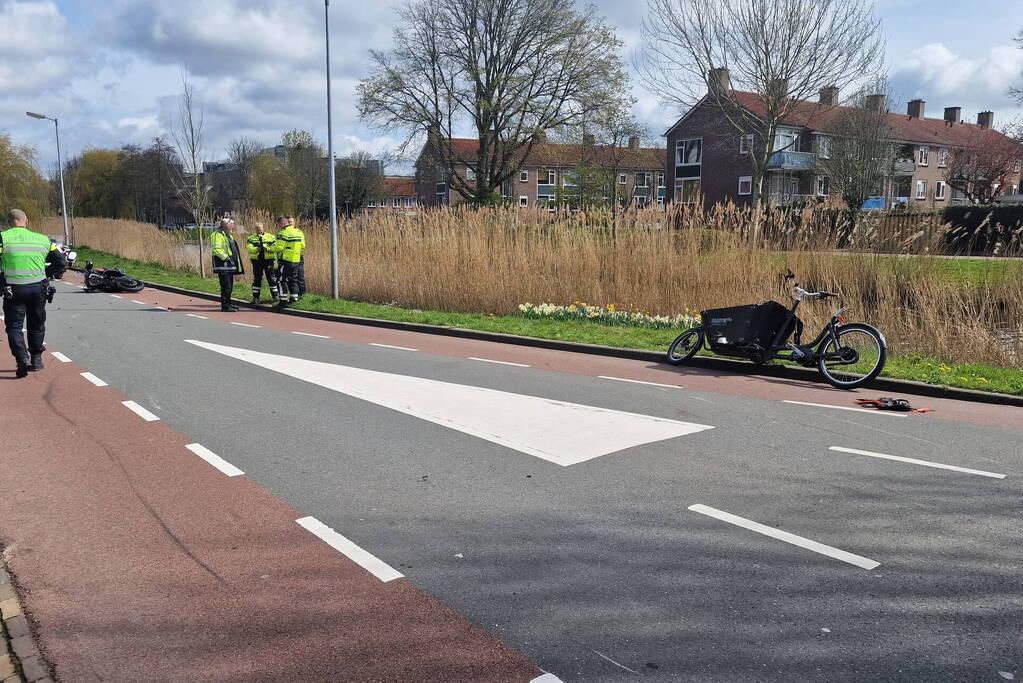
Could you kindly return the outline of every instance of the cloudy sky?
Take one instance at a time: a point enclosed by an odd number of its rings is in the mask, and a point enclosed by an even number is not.
[[[184,73],[200,91],[205,104],[211,157],[221,156],[228,141],[242,134],[274,144],[288,128],[305,128],[325,140],[322,20],[323,2],[309,0],[0,0],[0,24],[5,38],[0,45],[0,127],[18,142],[37,148],[41,167],[49,168],[55,159],[51,126],[24,116],[26,110],[39,111],[61,119],[62,142],[70,154],[88,147],[115,147],[125,142],[145,143],[168,130]],[[1023,86],[1023,52],[1012,39],[1023,27],[1023,3],[1018,0],[972,0],[963,3],[932,0],[878,0],[888,39],[888,62],[894,90],[905,100],[920,97],[928,102],[928,114],[939,115],[943,106],[963,106],[964,117],[973,118],[982,109],[994,109],[997,122],[1023,114],[1006,92],[1011,85]],[[373,130],[359,122],[355,109],[354,87],[367,70],[369,49],[384,49],[390,44],[395,0],[336,0],[332,3],[335,103],[335,143],[339,153],[393,149],[403,133]],[[638,43],[644,0],[594,0],[632,52]],[[667,110],[636,86],[637,114],[658,132],[679,113]]]

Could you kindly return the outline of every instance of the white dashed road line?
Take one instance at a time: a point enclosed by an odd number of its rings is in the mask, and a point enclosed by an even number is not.
[[[259,328],[259,326],[257,325],[248,324],[239,322],[231,322],[229,323],[236,326],[240,326],[250,328]]]
[[[296,331],[294,331],[291,333],[298,335],[317,338],[327,339],[331,339],[331,337],[324,335],[315,334]]]
[[[184,446],[189,450],[220,471],[228,477],[236,477],[244,474],[244,472],[200,444],[195,443]]]
[[[839,447],[830,447],[830,451],[852,454],[909,463],[923,466],[948,470],[992,478],[1003,479],[1006,475],[1002,474],[950,465],[900,456],[889,455],[875,452]]]
[[[482,358],[474,357],[470,357],[469,360],[509,366],[528,368],[532,366],[526,364],[516,363]]]
[[[89,372],[80,373],[81,376],[94,385],[98,387],[103,387],[108,386],[108,384],[91,373]]]
[[[186,316],[204,320],[208,320],[209,318],[208,317],[195,314],[186,314]]]
[[[113,298],[122,299],[124,298],[119,295],[113,294],[109,295]]]
[[[135,303],[141,305],[149,305],[145,302],[136,300],[131,300],[132,303]]]
[[[873,569],[881,564],[877,561],[845,551],[741,517],[700,504],[688,506],[689,510],[798,546],[868,570]]]
[[[545,673],[540,676],[531,680],[530,683],[563,683],[562,680],[553,674],[549,673]]]
[[[371,343],[370,345],[383,348],[386,348],[399,350],[416,352],[418,349],[411,348],[407,347],[397,346],[385,344],[375,343]]]
[[[682,387],[678,385],[671,385],[631,379],[607,376],[598,376],[598,378],[608,380],[640,384],[665,388],[681,389]]]
[[[59,352],[51,352],[51,355],[57,360],[63,363],[68,363],[72,362],[70,358]]]
[[[140,405],[133,401],[123,401],[122,404],[147,422],[158,421],[161,419],[160,418]]]
[[[295,521],[301,526],[315,535],[333,548],[364,568],[383,582],[387,582],[403,577],[403,575],[385,563],[343,536],[325,525],[314,517],[308,516]]]
[[[869,409],[814,403],[786,400],[783,403],[813,407],[826,408],[850,411],[878,415],[903,418],[907,416],[905,413],[897,413],[889,411],[879,411],[875,409]]]

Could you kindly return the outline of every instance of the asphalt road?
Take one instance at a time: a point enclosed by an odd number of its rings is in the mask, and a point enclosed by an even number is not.
[[[991,407],[994,426],[929,414],[900,417],[787,403],[784,399],[850,405],[849,394],[813,387],[826,400],[810,401],[804,388],[776,380],[715,376],[714,391],[696,389],[713,380],[693,371],[664,386],[609,380],[648,376],[632,361],[577,359],[572,371],[559,372],[556,353],[438,338],[382,330],[348,333],[346,327],[261,313],[221,316],[206,304],[185,306],[180,297],[147,290],[134,301],[64,287],[50,315],[48,343],[197,443],[202,443],[282,501],[319,519],[409,579],[413,584],[566,681],[671,680],[994,681],[1023,676],[1023,512],[1018,481],[1023,473],[1023,411]],[[568,428],[583,451],[598,452],[609,434],[593,425],[593,414],[622,419],[618,412],[714,428],[636,445],[564,467],[513,444],[560,442]],[[308,366],[324,380],[316,384],[185,340],[380,373],[349,373],[336,382],[364,380],[363,388],[345,393],[330,387],[331,367]],[[851,449],[973,469],[1002,478],[831,449]],[[457,429],[482,413],[493,413],[496,437]],[[829,546],[809,548],[763,533],[771,528]],[[452,385],[483,389],[461,405]],[[735,515],[765,528],[746,528],[713,511]],[[467,351],[462,355],[424,351],[438,344]],[[621,428],[642,442],[643,424]],[[371,335],[400,349],[366,344]],[[470,359],[476,357],[520,363],[510,366]],[[603,371],[587,376],[587,363]]]

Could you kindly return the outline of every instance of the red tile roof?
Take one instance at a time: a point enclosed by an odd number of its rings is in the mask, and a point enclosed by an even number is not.
[[[1003,142],[1007,138],[1001,132],[971,123],[950,124],[942,119],[928,118],[914,118],[905,114],[887,113],[887,122],[893,132],[893,138],[901,141],[954,147],[966,144],[968,139],[972,145],[979,139],[989,138]],[[833,130],[835,119],[850,108],[842,106],[828,107],[812,101],[798,101],[793,111],[782,123],[799,126],[815,131],[827,132]],[[756,115],[762,115],[765,107],[757,94],[743,91],[732,91],[739,105]]]
[[[415,179],[411,177],[392,176],[384,178],[384,184],[387,196],[416,197]]]
[[[524,166],[572,167],[584,162],[600,165],[612,165],[622,169],[637,170],[660,170],[664,168],[666,156],[666,150],[662,148],[640,148],[636,149],[549,143],[537,143],[533,148],[528,158],[519,165]],[[451,142],[455,156],[466,163],[475,163],[479,144],[477,139],[452,138]],[[618,155],[615,160],[614,153]]]

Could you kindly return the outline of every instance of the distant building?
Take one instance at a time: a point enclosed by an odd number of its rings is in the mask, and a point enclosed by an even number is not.
[[[752,167],[748,154],[748,136],[739,134],[714,103],[705,97],[667,131],[667,178],[673,201],[687,203],[703,200],[708,206],[721,202],[747,203],[752,199]],[[945,176],[950,153],[978,135],[1006,138],[993,128],[993,112],[979,112],[976,124],[961,121],[961,107],[947,107],[942,118],[925,118],[925,101],[909,101],[906,114],[886,114],[896,150],[893,172],[881,190],[885,208],[897,205],[940,207],[962,200],[949,187]],[[777,130],[774,149],[782,149],[771,156],[763,187],[763,198],[780,204],[826,198],[832,194],[828,177],[818,172],[817,161],[829,152],[828,141],[836,120],[848,107],[836,106],[838,89],[824,88],[818,101],[799,101],[795,109]],[[732,90],[734,101],[755,116],[764,109],[759,97],[754,93]],[[887,103],[879,94],[867,103],[883,111]],[[1019,189],[1019,173],[1005,189],[1006,194],[1015,194]],[[729,88],[727,71],[721,69],[722,84]]]
[[[537,143],[526,158],[520,163],[515,174],[501,189],[501,195],[519,207],[547,207],[553,211],[574,186],[578,169],[585,164],[614,170],[619,200],[628,205],[663,205],[666,197],[663,149],[641,147],[639,137],[630,139],[627,147],[614,148],[582,144]],[[444,167],[436,162],[440,157],[433,141],[427,141],[416,162],[416,190],[420,203],[425,206],[453,205],[465,199],[460,193],[451,188]],[[477,139],[454,138],[450,140],[456,157],[455,172],[472,183],[478,146]]]
[[[389,211],[394,212],[414,212],[418,210],[420,205],[416,190],[416,181],[415,177],[397,176],[383,177],[383,196],[375,200],[370,200],[365,208],[367,212]]]

